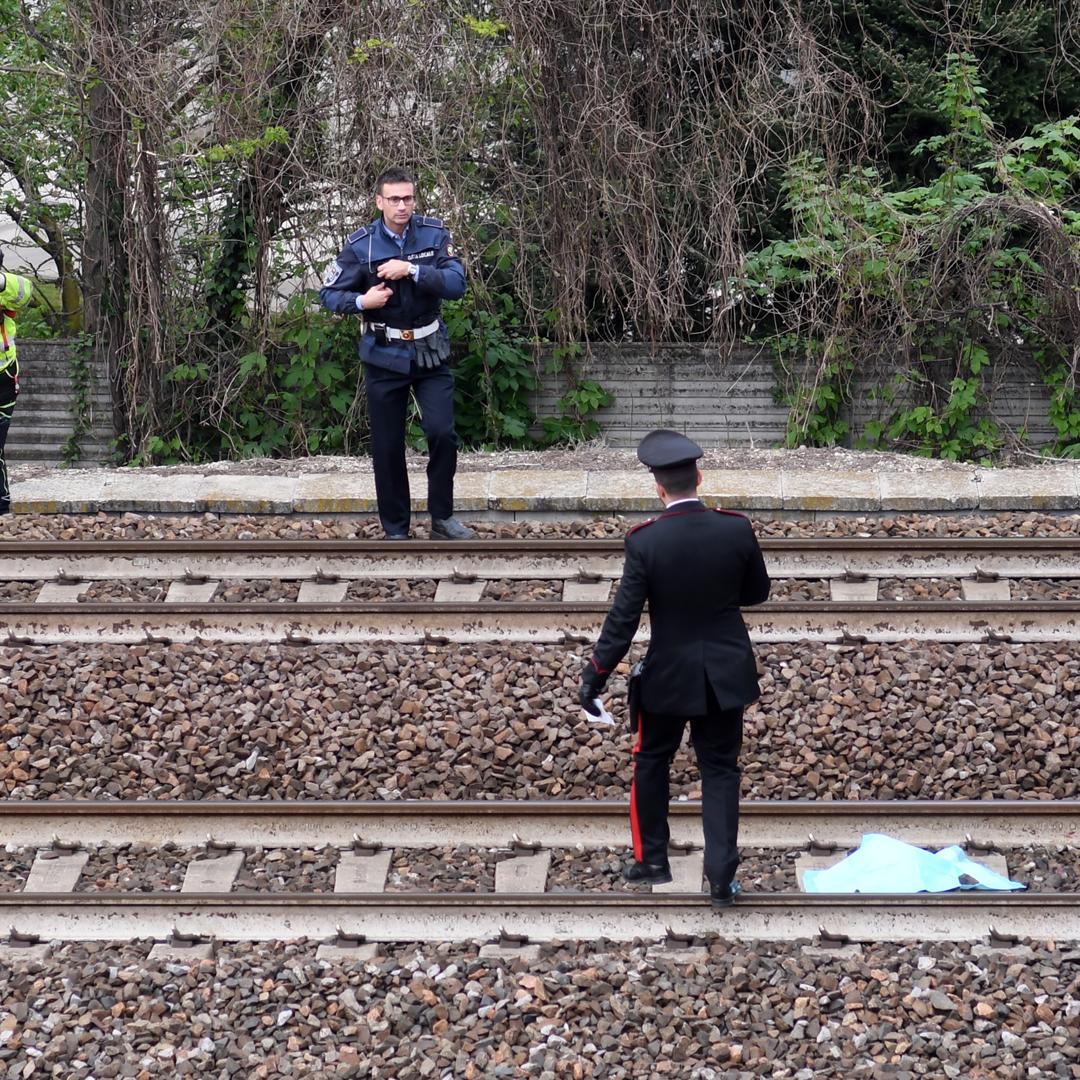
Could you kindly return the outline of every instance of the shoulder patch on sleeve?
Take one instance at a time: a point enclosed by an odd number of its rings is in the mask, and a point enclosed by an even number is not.
[[[658,519],[654,517],[639,523],[631,527],[628,531],[626,535],[628,537],[632,535],[636,532],[656,522]]]
[[[327,266],[323,276],[322,282],[323,286],[328,287],[333,285],[343,272],[343,268],[338,260],[336,260]]]
[[[353,243],[367,236],[370,230],[370,226],[363,226],[348,237],[349,243]]]

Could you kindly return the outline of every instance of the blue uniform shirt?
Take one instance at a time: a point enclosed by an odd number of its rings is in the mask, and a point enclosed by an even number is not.
[[[325,273],[319,299],[326,308],[340,314],[360,314],[356,299],[381,280],[376,272],[380,264],[390,259],[404,259],[418,268],[416,281],[409,277],[386,283],[394,294],[385,307],[367,312],[366,319],[400,329],[417,329],[439,319],[442,300],[462,298],[466,289],[464,269],[459,259],[452,253],[449,229],[439,220],[414,213],[402,238],[392,237],[380,218],[352,234],[346,246]],[[373,332],[369,328],[362,336],[359,346],[360,357],[366,363],[403,373],[409,372],[416,347],[410,342],[391,340],[385,345],[377,345]],[[437,334],[447,335],[446,326],[441,324]]]

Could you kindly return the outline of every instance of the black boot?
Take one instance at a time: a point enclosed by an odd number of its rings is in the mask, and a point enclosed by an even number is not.
[[[625,881],[632,883],[664,884],[673,881],[669,863],[658,864],[649,864],[635,861],[625,868],[622,875]]]
[[[431,539],[452,540],[467,540],[475,538],[475,532],[453,517],[443,519],[432,519],[431,528]]]
[[[732,905],[736,897],[741,891],[741,886],[733,881],[724,885],[710,884],[710,897],[713,908],[727,907]]]

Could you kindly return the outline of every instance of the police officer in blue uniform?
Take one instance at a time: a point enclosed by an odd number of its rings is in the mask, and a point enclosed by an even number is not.
[[[580,702],[591,715],[610,674],[629,649],[647,601],[651,636],[642,674],[630,809],[634,861],[622,873],[627,881],[660,884],[672,880],[668,854],[669,769],[688,722],[702,778],[705,870],[714,907],[729,906],[739,889],[733,879],[738,862],[737,840],[743,707],[759,696],[756,663],[740,608],[768,598],[770,583],[761,551],[749,520],[739,514],[708,509],[698,498],[700,446],[676,431],[660,430],[649,433],[639,445],[638,459],[653,472],[658,495],[666,506],[662,515],[632,528],[626,536],[624,569],[616,596],[582,680]]]
[[[428,507],[432,518],[431,535],[435,539],[464,540],[476,535],[453,516],[453,487],[458,447],[453,410],[454,377],[449,365],[450,345],[447,330],[440,317],[441,301],[461,298],[467,289],[463,266],[452,250],[449,231],[442,221],[415,213],[415,177],[403,168],[387,168],[376,182],[376,201],[381,217],[353,233],[344,249],[326,271],[319,297],[326,308],[340,314],[361,314],[365,324],[358,348],[363,366],[372,435],[372,455],[379,515],[388,539],[408,539],[411,507],[405,450],[406,413],[410,393],[415,394],[428,447]]]

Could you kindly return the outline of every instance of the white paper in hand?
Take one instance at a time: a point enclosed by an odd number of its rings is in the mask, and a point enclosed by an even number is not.
[[[597,697],[593,699],[594,706],[599,709],[599,715],[593,715],[583,710],[585,717],[590,723],[608,725],[614,725],[616,721],[614,718],[605,708],[601,698]]]

